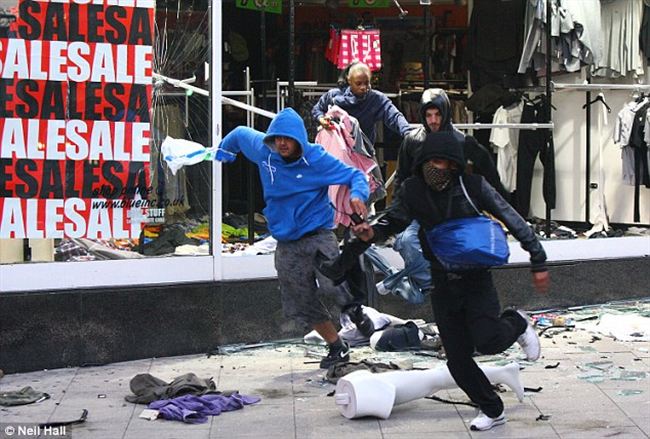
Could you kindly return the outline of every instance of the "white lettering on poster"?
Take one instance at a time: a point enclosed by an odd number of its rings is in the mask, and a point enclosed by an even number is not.
[[[126,208],[116,207],[106,208],[106,199],[93,199],[87,200],[78,198],[58,199],[35,199],[3,198],[0,202],[0,239],[45,238],[61,238],[65,236],[72,238],[86,237],[90,239],[127,238],[134,236],[138,236],[145,217],[138,219],[141,208],[130,207]],[[37,216],[44,215],[44,220]]]
[[[108,6],[132,7],[147,8],[151,9],[155,7],[155,0],[34,0],[40,3],[61,3],[66,4],[70,3],[81,4],[104,4]]]
[[[0,40],[0,77],[4,79],[31,79],[61,81],[73,80],[79,82],[89,81],[96,82],[106,82],[131,83],[147,85],[152,82],[152,60],[153,54],[151,46],[134,45],[130,46],[122,45],[115,46],[108,43],[98,43],[91,45],[84,42],[49,41],[14,39],[7,39],[5,44]],[[43,50],[49,50],[49,61],[46,69],[43,65]]]
[[[148,152],[150,123],[136,122],[131,123],[100,121],[89,122],[81,120],[50,120],[43,122],[29,119],[25,130],[24,119],[14,118],[7,118],[0,125],[0,158],[63,160],[109,160],[146,162],[150,161],[150,153]],[[45,143],[38,143],[41,136],[41,123],[45,124]],[[131,151],[126,150],[127,136],[130,140]]]

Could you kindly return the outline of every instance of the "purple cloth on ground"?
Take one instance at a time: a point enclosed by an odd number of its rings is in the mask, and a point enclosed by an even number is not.
[[[242,395],[236,392],[228,396],[218,394],[206,394],[201,396],[191,395],[186,395],[171,399],[151,402],[148,406],[149,409],[154,409],[159,411],[159,416],[168,420],[176,420],[188,423],[203,423],[207,422],[207,416],[213,416],[218,415],[222,412],[237,410],[242,408],[246,405],[254,404],[260,401],[261,397]]]

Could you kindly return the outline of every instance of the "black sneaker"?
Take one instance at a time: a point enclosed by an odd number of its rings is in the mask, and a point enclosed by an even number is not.
[[[320,365],[320,369],[329,369],[332,365],[349,361],[349,356],[350,348],[348,344],[344,340],[341,347],[334,347],[330,346],[329,354],[321,360]]]
[[[366,337],[370,338],[370,336],[375,332],[374,324],[370,318],[364,313],[361,305],[354,305],[344,311],[349,317],[351,321],[355,324],[360,333]]]

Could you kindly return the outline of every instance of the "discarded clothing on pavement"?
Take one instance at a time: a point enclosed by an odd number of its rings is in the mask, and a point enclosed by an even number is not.
[[[129,385],[133,395],[124,396],[126,401],[139,404],[147,404],[157,400],[166,399],[170,399],[188,394],[200,396],[209,393],[221,393],[216,390],[216,385],[211,378],[199,378],[193,373],[189,373],[176,377],[172,382],[168,383],[160,379],[149,374],[139,374],[132,378]]]
[[[339,317],[341,328],[338,333],[341,338],[352,346],[358,346],[370,344],[370,337],[361,333],[346,313],[341,313]],[[409,321],[386,313],[382,313],[371,307],[367,306],[362,306],[362,313],[369,318],[373,323],[375,332],[381,331],[390,327],[406,324]],[[323,338],[315,331],[311,331],[303,337],[304,343],[324,343]],[[422,320],[418,319],[412,322],[418,326],[426,323]]]
[[[413,321],[408,321],[404,324],[389,327],[382,331],[376,331],[370,339],[370,344],[375,350],[382,351],[387,351],[391,352],[398,351],[418,350],[422,348],[421,341],[424,337],[424,335]]]
[[[13,406],[24,405],[42,401],[50,398],[50,395],[46,393],[37,391],[29,386],[27,386],[17,391],[1,392],[0,395],[0,406]]]
[[[159,417],[169,420],[175,420],[194,424],[207,422],[209,416],[214,416],[218,415],[222,412],[232,411],[240,409],[247,405],[253,404],[260,401],[261,397],[242,395],[236,392],[228,396],[217,394],[207,394],[202,396],[186,395],[171,399],[161,400],[151,402],[148,406],[149,409],[159,410]]]

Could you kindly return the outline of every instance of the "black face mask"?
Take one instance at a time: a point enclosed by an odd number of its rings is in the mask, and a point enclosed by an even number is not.
[[[437,168],[431,163],[427,162],[422,165],[422,169],[423,177],[426,183],[435,191],[443,191],[449,186],[453,176],[453,171],[450,169],[441,169]]]

